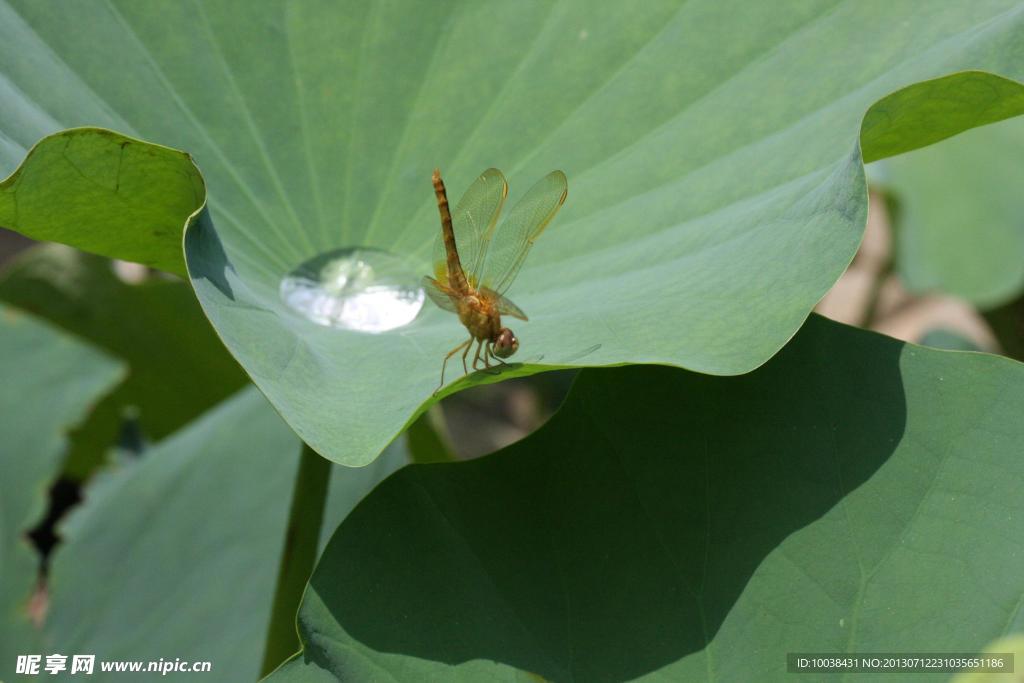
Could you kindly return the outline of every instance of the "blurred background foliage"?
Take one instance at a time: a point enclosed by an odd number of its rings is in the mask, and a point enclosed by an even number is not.
[[[248,379],[216,338],[187,283],[137,265],[110,260],[58,244],[44,244],[27,250],[5,264],[0,274],[0,301],[25,310],[88,342],[128,364],[129,377],[93,410],[86,422],[74,430],[65,473],[73,479],[83,479],[100,463],[107,448],[124,438],[123,446],[137,450],[166,436],[238,390]]]

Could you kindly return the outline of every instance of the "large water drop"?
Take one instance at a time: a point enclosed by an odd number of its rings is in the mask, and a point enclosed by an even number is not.
[[[279,290],[282,298],[290,307],[315,323],[329,327],[373,333],[385,332],[411,323],[423,306],[425,295],[418,278],[401,258],[381,250],[358,248],[336,250],[313,258],[297,267],[282,279]]]

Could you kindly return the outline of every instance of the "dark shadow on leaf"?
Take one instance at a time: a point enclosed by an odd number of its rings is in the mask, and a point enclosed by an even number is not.
[[[234,294],[227,275],[229,271],[234,273],[234,268],[227,256],[211,219],[208,206],[204,206],[194,224],[189,227],[185,234],[185,251],[189,255],[188,262],[190,276],[194,279],[204,279],[208,281],[230,300],[234,301]]]
[[[666,367],[642,366],[583,371],[562,410],[537,434],[492,456],[470,462],[408,466],[385,481],[344,522],[331,541],[310,584],[299,620],[306,647],[303,657],[341,677],[352,652],[400,654],[447,664],[489,659],[539,674],[549,681],[613,682],[631,680],[701,651],[714,636],[763,560],[791,534],[820,518],[887,461],[903,434],[906,410],[898,362],[902,344],[812,317],[794,340],[765,366],[743,377],[714,377]]]

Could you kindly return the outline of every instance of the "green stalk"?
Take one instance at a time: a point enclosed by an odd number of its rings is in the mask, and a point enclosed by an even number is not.
[[[296,615],[306,584],[312,573],[315,563],[330,474],[330,463],[303,443],[298,471],[296,476],[285,539],[264,653],[261,676],[266,676],[300,648],[296,625]]]
[[[882,291],[886,283],[895,271],[893,258],[886,258],[886,260],[881,264],[877,273],[872,281],[866,308],[862,316],[859,326],[866,329],[870,329],[877,320]]]
[[[415,463],[453,462],[457,460],[452,451],[444,417],[440,404],[435,404],[417,418],[407,430],[407,443],[411,460]]]

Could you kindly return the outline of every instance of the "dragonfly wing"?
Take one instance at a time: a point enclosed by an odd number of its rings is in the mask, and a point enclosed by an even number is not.
[[[515,206],[485,246],[485,256],[481,272],[480,282],[498,294],[503,294],[515,279],[533,243],[551,221],[567,197],[567,179],[562,171],[554,171],[535,184]]]
[[[473,286],[477,284],[484,250],[483,246],[489,239],[507,194],[507,182],[499,169],[491,168],[480,175],[461,197],[452,214],[453,230],[459,257],[463,270]],[[434,274],[442,282],[447,282],[447,259],[442,236],[440,230],[434,244],[433,261]]]
[[[457,313],[457,308],[455,302],[438,281],[428,276],[423,276],[421,283],[428,297],[438,306],[444,310]]]
[[[487,288],[482,289],[486,295],[492,297],[496,304],[499,314],[516,318],[526,321],[528,321],[528,317],[517,305],[507,298]]]

